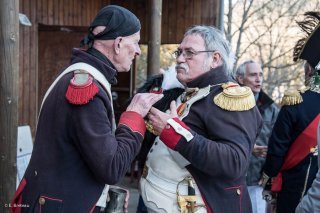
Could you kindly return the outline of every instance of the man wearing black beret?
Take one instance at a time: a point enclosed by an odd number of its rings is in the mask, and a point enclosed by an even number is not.
[[[136,16],[127,9],[113,5],[109,5],[100,10],[90,26],[88,34],[81,43],[89,48],[73,50],[70,65],[58,77],[48,90],[42,103],[38,123],[33,152],[29,165],[11,203],[11,212],[99,212],[105,209],[109,185],[118,183],[128,170],[139,150],[145,133],[144,117],[154,103],[163,96],[158,94],[144,93],[135,96],[125,112],[120,117],[119,124],[115,126],[110,87],[117,82],[116,77],[117,72],[129,72],[133,58],[141,53],[138,43],[140,39],[140,23]]]
[[[303,21],[297,23],[306,34],[306,36],[300,39],[295,46],[293,57],[294,61],[301,59],[305,60],[304,68],[305,72],[305,88],[298,91],[290,91],[285,94],[282,100],[283,107],[280,111],[271,136],[269,142],[269,147],[264,168],[264,179],[263,184],[265,188],[265,198],[271,201],[276,193],[276,205],[277,213],[290,213],[294,212],[299,202],[307,192],[316,176],[318,170],[317,159],[318,152],[317,141],[317,129],[320,118],[320,26],[320,12],[307,12]],[[314,210],[310,212],[320,212]],[[271,197],[269,191],[271,191]]]

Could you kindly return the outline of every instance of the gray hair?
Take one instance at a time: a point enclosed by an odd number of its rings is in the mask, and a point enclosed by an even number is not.
[[[236,70],[235,74],[234,75],[235,79],[238,79],[238,77],[245,77],[246,71],[246,65],[249,64],[254,63],[259,64],[253,60],[248,60],[246,61],[245,61],[241,64],[240,64]]]
[[[205,45],[206,50],[215,50],[219,52],[222,58],[223,63],[223,67],[224,67],[227,73],[227,74],[232,75],[233,66],[235,61],[235,56],[231,49],[231,47],[229,41],[227,40],[222,32],[214,27],[210,26],[206,26],[196,25],[189,29],[188,30],[184,35],[184,36],[188,36],[193,34],[197,34],[201,36],[204,39]]]

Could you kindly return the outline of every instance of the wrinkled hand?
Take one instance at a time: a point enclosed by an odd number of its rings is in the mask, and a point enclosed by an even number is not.
[[[163,97],[163,94],[145,93],[137,93],[133,98],[129,106],[128,106],[126,111],[132,111],[136,112],[142,116],[143,117],[145,117],[149,111],[153,104],[154,104],[158,101]]]
[[[167,124],[167,120],[172,119],[170,118],[178,117],[177,114],[177,109],[175,101],[172,101],[170,104],[170,114],[165,113],[153,107],[151,109],[148,114],[149,123],[153,126],[153,130],[155,135],[159,135],[166,126]]]
[[[267,146],[263,146],[257,145],[255,143],[252,153],[255,157],[266,157],[268,149],[268,147]]]

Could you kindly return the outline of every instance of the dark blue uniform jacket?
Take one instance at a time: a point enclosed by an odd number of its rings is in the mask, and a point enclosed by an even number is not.
[[[250,198],[247,190],[246,181],[246,175],[253,146],[261,128],[262,122],[257,106],[247,111],[228,111],[221,108],[214,103],[213,98],[223,90],[220,84],[233,81],[224,71],[221,66],[206,73],[187,84],[189,88],[197,87],[202,88],[213,85],[209,95],[193,104],[188,115],[182,120],[184,124],[190,128],[190,132],[195,136],[189,143],[183,136],[177,143],[174,149],[187,159],[191,164],[186,167],[194,178],[205,201],[208,208],[208,212],[219,213],[248,213],[252,212]]]
[[[275,177],[279,171],[284,161],[286,154],[290,147],[303,130],[311,123],[320,112],[320,94],[309,90],[302,94],[303,102],[297,105],[283,106],[279,113],[277,120],[274,126],[272,134],[269,141],[269,147],[265,165],[264,168],[264,172],[270,177]],[[310,187],[315,177],[318,170],[317,161],[317,156],[310,154],[293,168],[283,172],[282,178],[283,178],[282,190],[278,193],[277,202],[277,212],[294,212],[300,200]]]
[[[99,88],[99,92],[85,105],[74,105],[69,103],[65,96],[70,80],[73,76],[73,72],[65,75],[56,85],[44,103],[39,119],[32,156],[20,188],[16,194],[21,199],[21,204],[28,207],[21,208],[21,212],[47,212],[64,212],[68,213],[89,212],[93,209],[101,194],[105,184],[117,184],[128,170],[140,147],[144,133],[132,132],[128,126],[120,124],[113,134],[111,125],[112,115],[110,99],[99,83],[95,81]],[[96,68],[105,75],[109,82],[113,82],[116,74],[116,70],[112,66],[83,51],[74,49],[72,55],[71,64],[79,62],[85,62]],[[144,120],[141,116],[136,116],[135,120]]]

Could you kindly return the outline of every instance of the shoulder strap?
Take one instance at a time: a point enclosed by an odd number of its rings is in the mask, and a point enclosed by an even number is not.
[[[115,121],[113,105],[111,90],[111,86],[110,84],[103,74],[94,67],[86,63],[80,62],[71,65],[62,72],[55,80],[51,85],[47,91],[43,99],[40,109],[40,115],[42,107],[47,97],[50,93],[51,91],[57,83],[64,75],[73,71],[81,69],[86,71],[96,79],[103,87],[107,93],[110,99],[112,111],[112,128],[114,132],[116,126]]]

